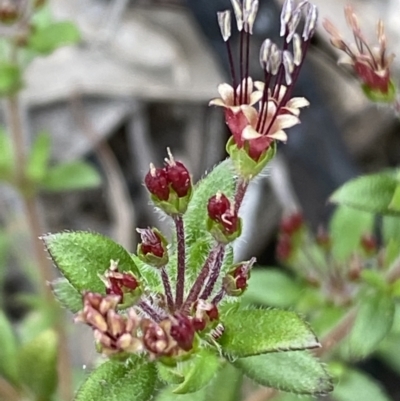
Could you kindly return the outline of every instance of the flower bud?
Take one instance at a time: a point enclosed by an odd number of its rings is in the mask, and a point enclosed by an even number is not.
[[[192,185],[190,176],[189,172],[183,163],[174,160],[174,158],[169,148],[167,148],[169,158],[165,159],[166,163],[166,169],[168,180],[172,189],[176,192],[178,198],[182,198],[191,195]]]
[[[145,186],[149,191],[157,200],[162,201],[167,201],[169,197],[170,189],[169,189],[167,173],[164,168],[157,168],[152,164],[150,164],[150,168],[149,172],[145,175]]]
[[[249,261],[234,265],[227,273],[223,280],[223,287],[227,294],[231,296],[239,296],[243,294],[247,287],[247,283],[250,276],[250,270],[255,262],[255,258],[253,258]]]
[[[218,323],[219,313],[218,309],[216,305],[201,299],[194,303],[193,308],[194,316],[192,320],[192,324],[196,332],[197,331],[202,331],[212,323],[211,328],[214,328],[215,324]]]
[[[300,231],[304,224],[304,220],[302,215],[300,212],[296,212],[289,216],[282,219],[280,226],[280,228],[281,232],[289,236],[291,236],[297,232]]]
[[[172,350],[176,343],[172,339],[164,328],[160,325],[147,319],[142,321],[141,327],[143,334],[143,345],[148,351],[156,356],[170,355]]]
[[[219,192],[209,199],[207,207],[208,215],[207,228],[217,241],[221,243],[227,243],[231,242],[240,236],[241,232],[241,220],[234,209],[234,205],[230,203],[229,199],[225,195]]]
[[[157,229],[153,228],[153,229],[148,228],[146,229],[137,229],[137,232],[140,234],[142,242],[138,245],[137,252],[139,258],[144,262],[154,267],[160,267],[165,266],[168,262],[167,241],[165,238]]]
[[[362,236],[361,241],[361,246],[367,256],[372,256],[377,250],[377,241],[375,237],[371,234],[366,234]]]
[[[279,261],[284,262],[288,262],[291,256],[292,256],[293,246],[291,237],[285,234],[279,236],[277,245],[276,250],[276,256]]]
[[[179,347],[186,351],[192,350],[195,332],[192,322],[189,317],[179,313],[175,313],[171,318],[171,325],[170,334],[172,338],[176,341]]]

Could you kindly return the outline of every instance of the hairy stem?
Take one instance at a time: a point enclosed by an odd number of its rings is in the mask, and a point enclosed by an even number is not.
[[[39,281],[42,295],[48,305],[53,308],[58,308],[50,289],[47,283],[54,278],[53,272],[49,262],[44,252],[42,243],[40,242],[39,237],[43,232],[40,216],[37,203],[38,199],[34,192],[27,191],[26,180],[24,175],[26,163],[25,150],[25,135],[21,119],[21,111],[18,95],[13,95],[6,100],[7,106],[7,119],[12,139],[15,162],[15,171],[16,185],[22,198],[24,205],[25,218],[27,223],[30,238],[33,244],[33,249],[37,267],[40,278]],[[59,341],[58,358],[59,385],[61,397],[64,401],[69,401],[73,398],[72,373],[70,359],[67,344],[67,337],[64,330],[62,319],[57,319],[54,323],[54,329],[57,333]]]
[[[248,182],[244,180],[241,178],[240,177],[237,183],[235,197],[235,212],[237,213],[239,210],[245,195],[246,191],[248,187]]]
[[[184,225],[182,216],[178,215],[174,217],[176,229],[177,237],[177,253],[178,257],[177,266],[177,273],[176,294],[176,298],[175,305],[178,310],[182,305],[184,296],[185,278],[185,258],[186,260],[185,251],[185,240]]]
[[[222,264],[225,253],[225,245],[219,244],[214,261],[210,273],[208,280],[201,295],[200,294],[200,299],[206,300],[212,293],[221,271]]]
[[[138,307],[144,312],[153,320],[158,323],[159,322],[162,320],[163,320],[164,316],[161,316],[146,299],[141,299],[138,304]]]
[[[169,311],[172,312],[174,311],[174,303],[172,291],[170,281],[165,267],[161,267],[161,276],[167,300],[167,303]]]

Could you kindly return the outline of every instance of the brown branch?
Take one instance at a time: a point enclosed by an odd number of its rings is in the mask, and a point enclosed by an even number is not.
[[[0,400],[15,401],[20,401],[21,398],[20,395],[12,385],[2,377],[0,377]]]

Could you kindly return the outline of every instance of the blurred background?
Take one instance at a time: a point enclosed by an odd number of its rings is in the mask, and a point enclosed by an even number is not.
[[[91,230],[110,236],[133,252],[137,244],[136,227],[156,226],[168,233],[168,222],[158,220],[141,181],[151,162],[160,166],[169,145],[176,159],[186,162],[196,181],[226,156],[224,147],[229,135],[225,126],[221,110],[208,107],[209,100],[217,95],[217,84],[229,81],[225,51],[220,35],[215,13],[229,7],[229,0],[51,0],[48,5],[56,19],[75,21],[83,37],[79,45],[63,47],[46,57],[36,57],[26,70],[24,89],[21,93],[23,121],[31,143],[40,131],[50,132],[52,144],[51,162],[56,163],[84,159],[98,169],[103,183],[95,189],[40,194],[44,233],[66,230]],[[308,98],[312,106],[302,112],[301,125],[290,129],[288,144],[280,147],[279,157],[273,161],[263,177],[253,184],[245,201],[242,212],[245,219],[244,236],[235,246],[237,260],[255,255],[259,263],[265,265],[276,264],[275,249],[277,230],[282,215],[301,209],[314,230],[327,223],[333,208],[327,203],[329,195],[345,181],[362,173],[376,171],[398,164],[400,159],[400,125],[391,110],[372,105],[362,94],[359,83],[348,69],[337,66],[337,56],[320,24],[295,94]],[[0,229],[4,244],[0,253],[1,289],[6,313],[15,323],[31,310],[18,294],[34,289],[26,274],[24,265],[29,264],[30,244],[21,211],[23,207],[18,196],[10,187],[0,184]],[[378,16],[385,21],[389,50],[396,52],[400,37],[400,0],[361,0],[352,2],[362,20],[363,27],[375,42],[375,26]],[[257,19],[252,50],[251,76],[261,78],[258,62],[258,48],[266,36],[278,41],[280,2],[260,0],[260,11]],[[90,330],[75,325],[69,332],[69,344],[76,367],[91,366],[96,355]],[[319,7],[320,19],[328,18],[351,40],[350,31],[346,28],[343,9],[346,2],[341,0],[314,0]],[[377,359],[362,366],[382,381],[395,400],[400,400],[399,378]],[[400,56],[393,64],[393,77],[400,76]]]

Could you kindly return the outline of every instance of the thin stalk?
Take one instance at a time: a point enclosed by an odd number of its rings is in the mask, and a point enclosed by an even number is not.
[[[176,292],[176,298],[175,305],[178,310],[182,305],[184,296],[185,278],[185,258],[186,260],[185,251],[185,240],[184,225],[182,216],[178,215],[174,217],[176,229],[177,239],[177,252],[178,256]]]
[[[173,312],[175,307],[174,304],[173,296],[170,281],[165,266],[161,268],[161,276],[166,296],[167,300],[167,304],[170,311],[171,312]]]
[[[57,308],[58,306],[55,302],[50,289],[47,283],[53,279],[54,275],[49,262],[44,252],[42,243],[40,242],[39,237],[43,232],[42,226],[37,204],[38,199],[36,195],[26,191],[24,174],[26,165],[25,148],[25,135],[22,123],[20,104],[18,95],[12,95],[6,101],[7,119],[13,143],[14,158],[16,163],[15,168],[16,187],[19,191],[24,204],[24,210],[30,238],[33,243],[33,250],[39,275],[40,289],[43,297],[52,308]],[[67,339],[61,319],[57,319],[53,327],[57,334],[59,341],[58,358],[59,385],[61,398],[66,401],[70,401],[73,397],[72,373],[69,353],[66,345]]]
[[[237,213],[239,210],[245,195],[246,191],[248,187],[248,182],[244,180],[241,178],[240,177],[237,183],[235,197],[235,212]]]
[[[226,293],[223,287],[220,290],[212,300],[211,303],[214,305],[218,305],[218,303],[222,300]]]
[[[159,322],[162,320],[163,320],[163,316],[160,315],[147,300],[143,299],[141,300],[140,300],[138,304],[137,304],[140,309],[148,315],[149,315],[151,319],[158,323]]]
[[[218,250],[216,254],[214,263],[210,271],[210,275],[201,295],[200,294],[200,299],[207,300],[212,293],[221,271],[222,264],[225,253],[225,247],[223,244],[219,244]]]

